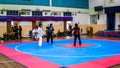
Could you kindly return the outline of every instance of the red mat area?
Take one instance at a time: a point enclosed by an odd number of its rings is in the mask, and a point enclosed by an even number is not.
[[[92,62],[87,62],[79,64],[68,66],[68,68],[107,68],[114,65],[119,64],[120,64],[120,55],[118,55],[110,57],[97,60],[91,61]]]
[[[63,46],[71,48],[79,48],[91,46],[94,46],[94,44],[81,44],[80,46],[78,42],[75,47],[73,44],[64,44],[60,46]]]
[[[59,68],[60,66],[56,64],[50,62],[37,58],[33,56],[27,55],[29,54],[24,54],[22,53],[9,48],[1,44],[0,45],[0,53],[1,53],[16,61],[24,65],[29,68]]]
[[[92,39],[95,40],[105,40],[117,42],[120,42],[120,39],[114,39],[110,38],[112,39],[108,38],[86,38],[92,40]]]

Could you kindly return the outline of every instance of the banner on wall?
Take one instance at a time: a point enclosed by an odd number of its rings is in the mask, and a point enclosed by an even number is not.
[[[61,17],[47,16],[25,16],[27,17],[19,16],[0,16],[0,21],[72,21],[74,19],[71,17]]]

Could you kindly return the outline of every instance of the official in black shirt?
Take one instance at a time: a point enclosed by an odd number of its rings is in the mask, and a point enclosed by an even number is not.
[[[51,39],[51,43],[53,43],[53,33],[54,29],[52,25],[54,24],[50,24],[50,26],[46,27],[47,31],[46,29],[47,39],[47,43],[49,43],[49,39]]]
[[[76,22],[75,27],[70,31],[74,31],[74,46],[76,46],[76,40],[78,37],[79,43],[79,45],[81,45],[80,32],[80,28],[79,28],[77,23]]]

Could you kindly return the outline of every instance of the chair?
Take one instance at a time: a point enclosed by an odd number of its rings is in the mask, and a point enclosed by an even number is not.
[[[30,29],[29,34],[28,36],[32,39],[33,38],[32,29],[31,31]]]

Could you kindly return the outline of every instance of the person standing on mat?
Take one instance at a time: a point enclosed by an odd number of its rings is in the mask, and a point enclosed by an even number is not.
[[[50,24],[50,26],[46,28],[47,30],[46,29],[47,39],[47,43],[49,43],[49,39],[51,39],[51,43],[53,43],[53,33],[54,29],[52,25],[54,24]]]
[[[74,46],[76,46],[76,40],[78,37],[79,43],[79,45],[81,45],[80,32],[80,28],[79,28],[77,23],[76,22],[75,26],[71,31],[71,32],[74,31]]]
[[[39,24],[38,30],[38,34],[39,44],[40,48],[42,45],[42,37],[44,34],[43,30],[42,29],[42,24]]]

